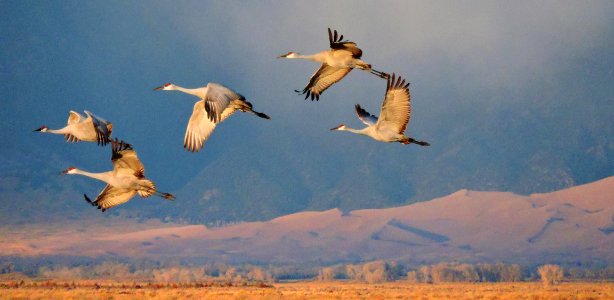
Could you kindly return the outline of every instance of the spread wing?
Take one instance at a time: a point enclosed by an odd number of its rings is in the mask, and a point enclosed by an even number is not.
[[[83,118],[80,114],[76,112],[71,110],[69,113],[68,122],[67,120],[67,125],[72,125],[80,123],[83,119]],[[80,140],[71,134],[65,134],[64,136],[67,142],[77,142]]]
[[[184,140],[184,146],[188,151],[195,152],[199,151],[202,147],[204,143],[214,130],[216,125],[209,117],[205,109],[205,100],[201,100],[194,104],[193,112],[188,123]]]
[[[378,130],[390,130],[400,133],[404,132],[409,121],[411,112],[409,87],[410,83],[406,83],[404,79],[400,77],[396,78],[394,73],[391,77],[388,78],[387,91],[383,102],[380,116],[377,124]]]
[[[324,63],[311,77],[309,82],[305,88],[301,91],[294,91],[300,94],[305,94],[305,99],[311,98],[311,100],[319,100],[320,94],[330,87],[330,86],[339,81],[349,73],[353,69],[349,68],[336,68]]]
[[[371,126],[376,124],[378,120],[377,116],[371,114],[365,110],[358,104],[355,104],[355,109],[359,119],[365,124],[368,126]]]
[[[224,111],[228,108],[232,100],[240,99],[241,100],[245,100],[245,97],[219,84],[213,83],[208,83],[207,88],[207,92],[204,104],[204,107],[207,114],[208,119],[215,123],[218,123],[222,121],[222,115]]]
[[[331,32],[331,28],[328,28],[328,32],[329,38],[330,48],[334,50],[345,50],[351,52],[353,58],[359,59],[362,55],[362,50],[358,48],[354,42],[348,41],[343,41],[343,35],[338,35],[337,31]]]
[[[71,110],[69,113],[68,122],[67,120],[67,125],[70,125],[79,123],[83,118],[80,114],[76,112]]]
[[[122,141],[118,141],[117,138],[112,142],[112,157],[111,159],[114,165],[114,169],[113,171],[115,174],[127,172],[132,174],[139,178],[145,178],[144,171],[144,167],[131,145]]]
[[[111,123],[102,118],[99,117],[88,111],[85,111],[86,115],[91,118],[94,129],[96,133],[96,139],[98,144],[103,146],[110,142],[111,129],[112,127]]]
[[[99,194],[93,202],[84,194],[86,201],[104,212],[109,208],[125,203],[131,199],[137,192],[136,190],[116,188],[108,184]]]

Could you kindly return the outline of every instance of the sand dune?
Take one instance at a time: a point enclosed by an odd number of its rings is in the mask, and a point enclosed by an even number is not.
[[[265,222],[242,223],[221,228],[207,228],[201,225],[178,225],[131,231],[125,228],[121,233],[80,234],[72,231],[44,235],[36,238],[4,240],[0,243],[0,255],[30,255],[53,254],[78,255],[113,255],[135,257],[170,257],[199,258],[232,262],[268,262],[317,263],[378,259],[394,259],[415,262],[433,262],[442,260],[499,261],[527,263],[552,259],[573,261],[594,259],[614,261],[614,202],[614,176],[592,183],[555,192],[525,196],[502,192],[481,192],[464,190],[433,200],[395,208],[358,210],[343,214],[339,209],[316,212],[302,212],[284,216]]]

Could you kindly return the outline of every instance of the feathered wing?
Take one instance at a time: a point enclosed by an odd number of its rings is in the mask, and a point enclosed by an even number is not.
[[[311,100],[319,100],[320,93],[322,93],[332,85],[339,81],[347,75],[352,69],[350,68],[336,68],[324,63],[311,77],[309,82],[301,92],[295,91],[300,94],[306,94],[305,99],[311,98]]]
[[[371,114],[365,110],[358,104],[356,104],[355,107],[356,112],[358,117],[362,122],[368,126],[371,126],[376,124],[378,120],[377,116]]]
[[[76,112],[71,110],[69,113],[68,122],[67,120],[67,125],[72,125],[79,124],[83,119],[82,115]],[[67,142],[77,142],[80,140],[71,134],[65,134],[64,136]]]
[[[329,27],[328,30],[330,48],[336,50],[345,50],[351,52],[352,56],[357,59],[361,58],[362,54],[362,50],[358,48],[354,42],[348,41],[343,41],[343,35],[338,35],[337,30],[332,31]]]
[[[114,169],[113,172],[117,175],[122,175],[121,172],[127,172],[141,179],[145,178],[144,171],[145,173],[144,167],[142,163],[139,159],[135,151],[130,144],[126,143],[123,141],[119,142],[116,138],[115,141],[112,141],[112,157],[111,159],[114,165]]]
[[[76,112],[71,110],[70,112],[69,110],[69,116],[68,118],[67,125],[77,124],[84,118],[80,114]]]
[[[402,77],[395,78],[395,74],[388,78],[387,89],[383,103],[380,116],[377,123],[378,130],[390,130],[402,134],[405,130],[410,118],[411,111],[409,87],[410,83],[406,83]]]
[[[215,129],[216,125],[209,117],[204,104],[206,100],[202,100],[195,103],[193,108],[193,112],[188,122],[188,123],[184,139],[184,146],[188,151],[195,152],[199,151],[203,147],[204,143]]]
[[[105,145],[112,140],[110,140],[111,131],[108,129],[112,128],[111,123],[102,118],[99,117],[88,111],[85,111],[86,115],[91,118],[94,129],[96,133],[96,137],[98,145]]]
[[[229,89],[222,85],[214,83],[208,83],[207,88],[207,93],[204,104],[206,114],[209,120],[215,123],[218,123],[222,121],[222,116],[223,112],[227,109],[233,100],[245,100],[245,97]]]
[[[102,210],[103,212],[110,208],[127,202],[137,193],[136,190],[116,188],[108,184],[99,194],[93,202],[85,196],[87,201],[94,206],[95,206]]]

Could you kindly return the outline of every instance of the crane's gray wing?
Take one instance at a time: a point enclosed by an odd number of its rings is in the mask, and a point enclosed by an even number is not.
[[[193,112],[189,120],[184,139],[184,146],[188,151],[195,152],[199,151],[203,147],[204,143],[215,129],[216,125],[209,117],[204,104],[207,100],[202,100],[195,103],[193,108]]]
[[[338,35],[337,31],[331,32],[331,28],[328,28],[328,31],[330,48],[334,50],[343,50],[351,52],[353,58],[359,59],[362,55],[362,50],[358,48],[354,42],[348,41],[343,41],[343,35]]]
[[[86,115],[91,118],[94,129],[95,130],[97,143],[100,145],[105,145],[112,140],[110,140],[111,131],[108,129],[112,128],[111,123],[102,118],[99,117],[88,111],[85,111]]]
[[[116,188],[108,184],[99,194],[93,202],[85,195],[85,199],[92,205],[103,211],[103,212],[110,208],[127,202],[137,193],[136,190]]]
[[[320,93],[322,93],[332,85],[339,81],[347,75],[353,68],[336,68],[324,63],[311,77],[309,82],[302,91],[295,90],[300,94],[306,94],[305,99],[311,98],[311,100],[319,100]]]
[[[358,104],[355,104],[355,109],[359,119],[365,124],[368,126],[374,125],[376,124],[378,120],[377,116],[371,114],[365,110]]]
[[[76,112],[71,110],[70,112],[69,110],[69,115],[67,123],[67,125],[72,125],[79,124],[83,119],[82,115]],[[65,134],[64,136],[67,142],[77,142],[80,140],[71,134]]]
[[[378,130],[390,130],[402,134],[405,130],[410,118],[411,110],[409,87],[410,83],[405,83],[405,79],[400,77],[396,78],[394,73],[392,76],[388,78],[387,89],[378,121],[376,125],[377,125]]]
[[[207,93],[204,104],[205,110],[207,114],[208,119],[215,123],[218,123],[222,121],[222,115],[225,109],[230,105],[231,101],[236,99],[243,100],[246,98],[222,85],[214,83],[208,83],[207,88]]]
[[[118,141],[117,138],[112,142],[112,157],[111,159],[114,165],[114,170],[113,170],[115,174],[132,174],[138,178],[145,178],[144,171],[144,166],[138,157],[136,152],[131,145],[122,141]]]

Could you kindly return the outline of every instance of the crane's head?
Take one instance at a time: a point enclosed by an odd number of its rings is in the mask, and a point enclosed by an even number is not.
[[[346,126],[343,124],[341,124],[336,127],[329,129],[332,130],[345,130]]]
[[[69,168],[61,172],[61,174],[72,174],[76,173],[76,168],[74,167],[69,167]]]
[[[288,52],[287,54],[281,55],[276,58],[296,58],[301,54],[294,52]]]
[[[175,88],[175,86],[171,83],[167,83],[162,86],[161,86],[153,89],[156,90],[174,90]]]
[[[43,125],[39,128],[32,131],[34,132],[38,131],[42,132],[45,132],[49,129],[44,125]]]

